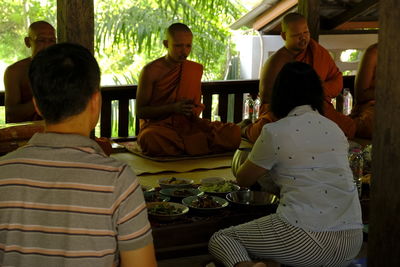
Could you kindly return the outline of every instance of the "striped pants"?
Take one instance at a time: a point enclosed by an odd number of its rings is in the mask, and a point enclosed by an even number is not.
[[[273,214],[247,223],[221,230],[212,236],[209,243],[209,250],[212,255],[226,266],[231,267],[240,262],[266,259],[270,259],[286,265],[310,267],[317,266],[329,266],[336,267],[349,265],[357,255],[362,245],[363,240],[362,229],[349,230],[325,232],[313,232],[304,230],[287,223],[280,219],[278,215]]]

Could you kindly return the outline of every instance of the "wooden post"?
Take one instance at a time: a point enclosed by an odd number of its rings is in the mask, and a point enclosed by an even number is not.
[[[400,37],[398,33],[398,19],[400,15],[400,5],[398,0],[380,1],[379,22],[381,27],[379,31],[377,82],[375,94],[376,101],[375,112],[375,125],[373,143],[373,169],[370,206],[368,250],[368,267],[392,266],[400,266],[400,159],[400,123],[399,119],[400,107],[400,81],[399,77],[400,61]]]
[[[309,30],[310,30],[311,38],[318,42],[319,37],[320,21],[320,1],[318,0],[299,0],[298,3],[298,12],[303,15],[307,18]]]
[[[94,4],[93,0],[57,0],[57,28],[58,42],[70,42],[77,43],[82,45],[94,54]]]

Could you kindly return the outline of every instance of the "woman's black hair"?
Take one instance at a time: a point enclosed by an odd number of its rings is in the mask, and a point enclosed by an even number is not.
[[[321,114],[323,114],[323,108],[324,94],[322,85],[319,76],[311,66],[305,63],[299,62],[291,62],[286,64],[285,64],[279,73],[276,79],[273,87],[271,103],[271,110],[277,118],[281,118],[286,117],[291,110],[298,106],[305,105],[310,105],[313,109],[318,111]]]

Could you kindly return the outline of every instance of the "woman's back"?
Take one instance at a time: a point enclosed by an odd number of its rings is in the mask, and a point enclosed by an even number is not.
[[[249,159],[254,163],[270,170],[274,181],[281,189],[281,198],[277,213],[284,219],[295,226],[314,231],[326,231],[362,228],[360,207],[357,190],[353,182],[352,173],[347,159],[348,143],[343,133],[336,124],[322,116],[307,105],[296,107],[287,117],[274,123],[268,124],[264,128],[259,142],[264,144],[260,147],[256,146]]]

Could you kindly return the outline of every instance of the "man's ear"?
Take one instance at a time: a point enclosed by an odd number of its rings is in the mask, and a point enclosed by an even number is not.
[[[26,47],[31,48],[30,37],[26,37],[24,38],[24,42],[26,46]]]
[[[101,108],[101,103],[102,105],[101,100],[102,102],[101,97],[101,93],[99,89],[98,91],[94,92],[90,100],[92,107],[93,110],[100,110]]]
[[[39,109],[35,98],[34,96],[32,99],[35,110],[37,113],[38,114],[42,117],[43,117],[42,114]]]
[[[281,32],[281,34],[280,34],[283,40],[286,41],[286,32]]]
[[[284,41],[286,41],[286,32],[281,32],[281,36]]]
[[[89,101],[90,108],[91,120],[93,124],[93,128],[95,127],[99,119],[100,111],[101,113],[102,100],[101,91],[99,90],[94,93],[93,94]]]
[[[168,48],[168,40],[163,40],[163,44],[165,48]]]

